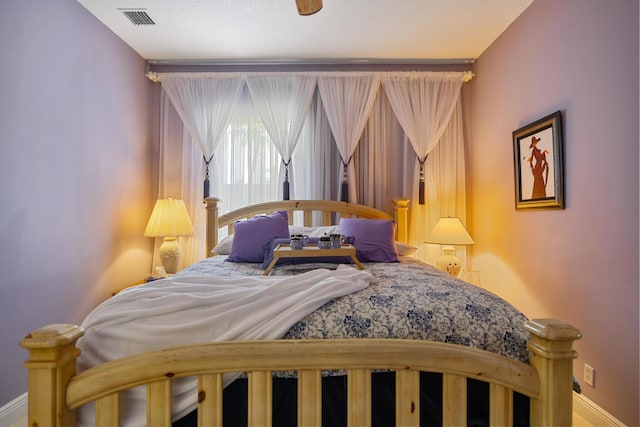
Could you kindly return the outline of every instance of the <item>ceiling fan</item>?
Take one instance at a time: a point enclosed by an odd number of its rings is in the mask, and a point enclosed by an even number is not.
[[[317,12],[323,7],[322,0],[296,0],[297,9],[299,14],[303,16],[311,15]]]

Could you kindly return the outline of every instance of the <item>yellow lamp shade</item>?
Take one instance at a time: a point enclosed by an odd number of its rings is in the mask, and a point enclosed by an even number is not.
[[[462,245],[473,244],[475,243],[458,217],[444,217],[439,219],[435,226],[431,232],[427,243],[443,244],[450,245]]]
[[[187,209],[183,200],[169,198],[167,199],[161,199],[157,200],[144,233],[145,237],[187,236],[195,234]]]

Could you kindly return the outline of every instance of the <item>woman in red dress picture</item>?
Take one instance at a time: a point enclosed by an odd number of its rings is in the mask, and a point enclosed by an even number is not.
[[[529,162],[531,171],[533,176],[533,180],[532,199],[541,199],[546,198],[546,186],[548,181],[549,167],[546,157],[547,150],[542,151],[536,147],[540,139],[533,135],[529,149],[532,149],[531,156],[526,160]]]

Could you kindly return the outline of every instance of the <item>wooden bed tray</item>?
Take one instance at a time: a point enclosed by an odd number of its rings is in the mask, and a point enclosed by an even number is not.
[[[81,351],[75,345],[84,332],[78,325],[51,324],[28,334],[19,344],[30,352],[24,367],[28,368],[29,426],[75,427],[75,408],[87,402],[96,401],[97,426],[116,426],[120,409],[118,393],[131,387],[147,384],[147,425],[156,426],[171,426],[170,402],[172,379],[188,376],[198,377],[198,414],[200,426],[221,426],[222,372],[247,372],[249,381],[249,426],[271,426],[271,371],[298,370],[298,425],[320,425],[321,369],[345,369],[348,373],[348,419],[351,426],[370,425],[371,369],[391,369],[396,371],[396,424],[404,426],[419,426],[418,371],[443,373],[443,417],[445,426],[466,424],[466,378],[478,379],[490,383],[490,421],[492,425],[512,425],[513,390],[530,397],[530,419],[533,426],[570,426],[572,422],[572,363],[577,354],[573,349],[573,341],[581,337],[580,332],[572,326],[553,319],[527,321],[525,327],[530,333],[530,365],[491,353],[462,346],[425,341],[384,339],[245,341],[213,343],[149,352],[106,363],[76,374],[76,359]],[[207,211],[207,255],[218,242],[218,227],[231,227],[235,220],[279,210],[304,211],[304,225],[311,226],[312,211],[323,210],[323,225],[329,225],[334,211],[342,215],[397,220],[397,240],[407,242],[407,200],[397,200],[393,216],[371,208],[337,201],[279,201],[252,206],[218,217],[217,198],[206,199]]]
[[[264,271],[263,275],[267,276],[271,271],[280,259],[287,258],[307,258],[311,257],[316,258],[342,256],[350,258],[355,266],[362,271],[364,267],[356,257],[356,251],[355,247],[349,244],[341,246],[340,248],[321,249],[316,245],[308,245],[302,249],[291,249],[290,244],[279,244],[273,251],[274,258]]]

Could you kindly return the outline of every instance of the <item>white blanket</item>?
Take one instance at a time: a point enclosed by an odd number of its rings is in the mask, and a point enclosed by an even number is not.
[[[88,315],[82,325],[86,333],[77,344],[82,352],[78,360],[78,370],[82,371],[104,362],[151,350],[203,342],[279,338],[299,320],[334,298],[364,289],[373,278],[369,272],[357,270],[350,266],[341,265],[335,270],[318,269],[294,276],[260,277],[252,276],[171,278],[148,283],[143,286],[127,289],[100,305]],[[121,395],[123,426],[144,426],[146,390],[139,387]],[[197,386],[195,379],[174,380],[173,389],[173,407],[174,421],[196,408]],[[79,425],[93,425],[93,404],[79,410]],[[234,378],[225,378],[226,384]]]

